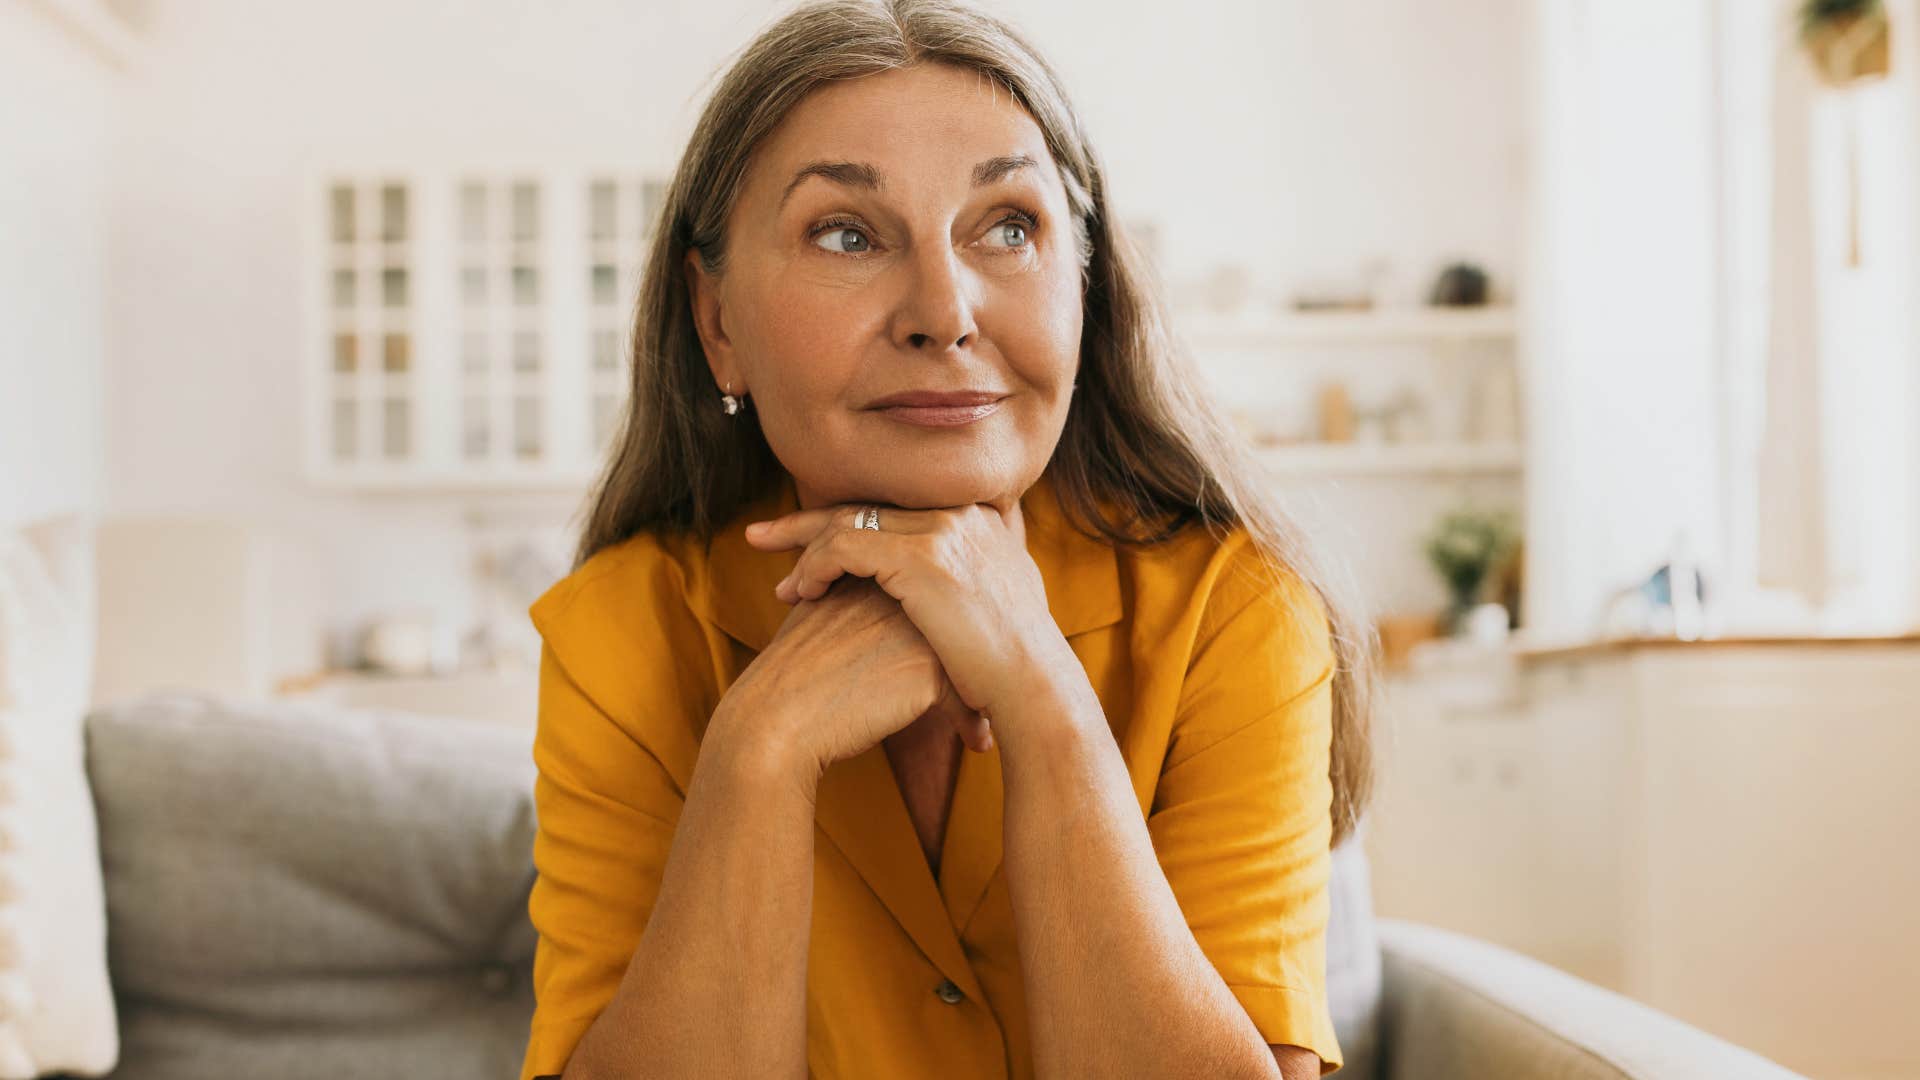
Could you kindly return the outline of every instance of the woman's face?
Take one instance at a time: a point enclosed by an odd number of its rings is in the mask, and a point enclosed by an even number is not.
[[[918,508],[984,503],[1008,510],[1044,470],[1065,422],[1077,367],[1082,324],[1082,294],[1064,187],[1039,127],[1008,94],[971,71],[927,63],[820,87],[799,104],[754,155],[728,224],[727,267],[719,279],[707,277],[690,251],[686,267],[696,320],[717,390],[730,380],[735,394],[749,393],[770,447],[794,477],[802,507],[861,500]],[[879,399],[906,392],[982,392],[996,400],[984,409],[886,410]]]

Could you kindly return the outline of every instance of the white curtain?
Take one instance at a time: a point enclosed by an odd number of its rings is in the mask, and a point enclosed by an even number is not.
[[[1815,608],[1823,604],[1831,589],[1820,376],[1821,354],[1818,283],[1819,250],[1815,240],[1813,165],[1814,104],[1818,86],[1810,62],[1790,33],[1775,33],[1778,45],[1773,66],[1770,266],[1764,419],[1759,456],[1756,574],[1759,585],[1791,590]],[[1797,0],[1778,4],[1779,26],[1787,26]]]

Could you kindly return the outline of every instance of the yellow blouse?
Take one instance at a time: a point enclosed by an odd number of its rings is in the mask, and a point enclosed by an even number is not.
[[[1071,528],[1045,477],[1022,497],[1028,549],[1041,572],[1052,617],[1087,671],[1126,764],[1160,864],[1197,941],[1267,1041],[1311,1048],[1330,1072],[1342,1063],[1324,987],[1331,825],[1330,745],[1333,656],[1325,614],[1312,590],[1293,577],[1278,595],[1255,575],[1256,550],[1238,526],[1221,542],[1196,525],[1147,552],[1131,553]],[[799,551],[766,552],[745,543],[744,525],[798,508],[791,477],[720,531],[708,547],[691,537],[642,534],[600,552],[541,596],[528,611],[543,640],[535,756],[538,824],[530,917],[539,934],[533,976],[537,1002],[521,1079],[560,1073],[578,1041],[614,994],[645,927],[707,720],[727,687],[774,635],[789,608],[772,593]],[[807,1054],[813,1078],[1033,1077],[1028,1022],[1002,854],[1002,778],[999,751],[962,753],[936,880],[922,850],[882,745],[829,767],[817,787],[813,915],[808,957]]]

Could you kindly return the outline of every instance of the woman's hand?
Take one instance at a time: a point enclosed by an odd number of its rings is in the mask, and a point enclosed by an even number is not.
[[[843,581],[819,598],[796,603],[771,641],[729,688],[720,705],[746,726],[747,745],[763,749],[771,742],[782,760],[799,759],[814,769],[813,780],[835,761],[858,754],[927,714],[949,722],[967,747],[981,753],[991,748],[993,741],[985,720],[963,704],[930,645],[902,610],[900,604],[871,581],[856,578]]]
[[[1068,650],[1051,616],[1041,574],[1026,549],[1024,522],[1017,502],[1006,513],[988,504],[921,510],[880,507],[880,530],[856,528],[856,503],[800,510],[747,528],[746,540],[765,551],[805,547],[793,571],[776,589],[781,599],[790,603],[811,601],[843,575],[870,578],[893,597],[932,647],[965,707],[994,718],[997,706],[1009,707],[1026,691],[1032,674]]]

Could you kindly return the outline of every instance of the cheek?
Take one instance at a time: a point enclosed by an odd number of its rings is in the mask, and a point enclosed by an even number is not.
[[[807,283],[788,281],[771,284],[753,308],[760,314],[754,325],[751,346],[747,351],[753,369],[754,385],[765,390],[762,402],[782,412],[802,412],[838,402],[853,378],[861,351],[859,343],[869,316],[854,293],[825,291]]]
[[[1077,276],[1062,280],[1058,274],[1033,275],[1010,282],[999,293],[989,321],[988,313],[981,314],[981,326],[1023,380],[1037,389],[1064,391],[1071,385],[1077,369],[1083,319]]]

